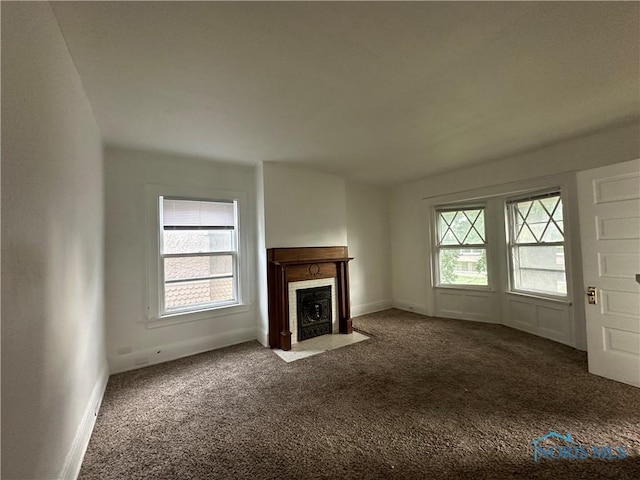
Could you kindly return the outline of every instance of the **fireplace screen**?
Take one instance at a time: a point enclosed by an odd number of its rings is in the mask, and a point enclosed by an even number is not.
[[[299,341],[326,334],[332,333],[332,312],[331,285],[305,289],[299,289],[296,291],[297,303],[297,337]]]

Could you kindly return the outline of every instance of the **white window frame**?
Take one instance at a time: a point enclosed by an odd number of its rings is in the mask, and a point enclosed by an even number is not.
[[[567,206],[562,187],[554,187],[554,188],[535,191],[522,195],[511,197],[505,200],[505,207],[507,236],[506,240],[507,244],[506,252],[507,256],[508,274],[508,292],[523,295],[553,300],[566,301],[570,300],[569,263],[569,255],[567,245],[567,233],[568,229],[567,214]],[[516,288],[514,257],[514,249],[520,247],[528,247],[542,246],[562,246],[564,254],[564,267],[565,283],[567,287],[567,294],[557,294],[521,289]],[[531,200],[535,200],[556,195],[560,197],[563,213],[563,227],[562,231],[564,240],[560,242],[538,242],[516,243],[515,223],[515,210],[514,206],[516,203]]]
[[[207,310],[232,305],[238,304],[238,276],[237,261],[238,239],[237,231],[238,203],[236,200],[213,200],[198,198],[192,198],[176,197],[163,195],[158,197],[159,209],[159,234],[161,239],[164,232],[164,221],[163,200],[183,200],[201,202],[223,203],[234,206],[234,225],[232,243],[232,250],[216,252],[198,253],[165,253],[162,248],[164,242],[160,241],[159,263],[161,281],[164,288],[160,289],[161,316],[166,316],[183,313],[188,313],[194,311]],[[203,257],[202,256],[232,256],[232,270],[231,275],[208,277],[205,279],[214,278],[232,278],[233,298],[225,301],[211,302],[203,304],[192,305],[171,309],[167,309],[165,296],[167,283],[174,283],[174,281],[168,281],[165,277],[165,259],[170,258]],[[192,281],[198,279],[189,279]]]
[[[144,322],[148,328],[153,328],[250,311],[248,280],[248,241],[246,233],[245,216],[247,205],[247,196],[245,192],[236,192],[151,184],[146,186],[147,274],[147,298],[146,313]],[[235,269],[234,273],[236,298],[233,302],[228,302],[175,310],[164,311],[164,256],[162,249],[161,197],[187,200],[221,202],[236,202],[236,236]]]
[[[435,254],[433,265],[433,270],[435,287],[439,288],[458,289],[487,290],[491,290],[491,282],[488,258],[488,246],[489,244],[486,213],[487,211],[486,204],[475,203],[471,204],[462,204],[440,205],[433,207],[433,242]],[[479,248],[484,249],[487,260],[487,285],[460,284],[442,283],[440,273],[440,254],[441,250],[452,249],[465,249],[463,248]],[[483,210],[485,224],[484,233],[484,244],[479,244],[440,245],[439,216],[440,212],[455,211],[462,211],[465,210]]]

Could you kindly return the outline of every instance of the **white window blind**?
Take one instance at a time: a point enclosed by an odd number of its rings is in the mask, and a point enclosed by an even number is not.
[[[164,229],[178,228],[221,229],[235,229],[235,210],[233,202],[217,202],[171,199],[163,199],[163,225]]]

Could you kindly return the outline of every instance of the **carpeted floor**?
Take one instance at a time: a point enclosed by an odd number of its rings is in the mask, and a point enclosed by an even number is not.
[[[81,472],[81,479],[313,479],[317,478],[362,479],[541,479],[640,479],[640,389],[587,374],[586,353],[501,326],[432,318],[395,310],[354,318],[354,326],[373,335],[373,339],[288,364],[255,341],[111,377]],[[588,459],[542,460],[534,462],[531,441],[551,431],[572,434],[575,444],[625,446],[629,457],[622,460]]]

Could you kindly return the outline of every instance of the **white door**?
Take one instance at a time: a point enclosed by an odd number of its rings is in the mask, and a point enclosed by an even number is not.
[[[640,285],[636,277],[640,272],[640,159],[595,169],[578,172],[578,186],[584,279],[586,324],[589,371],[594,374],[640,387]],[[589,287],[595,287],[596,304],[591,304],[586,294]]]

